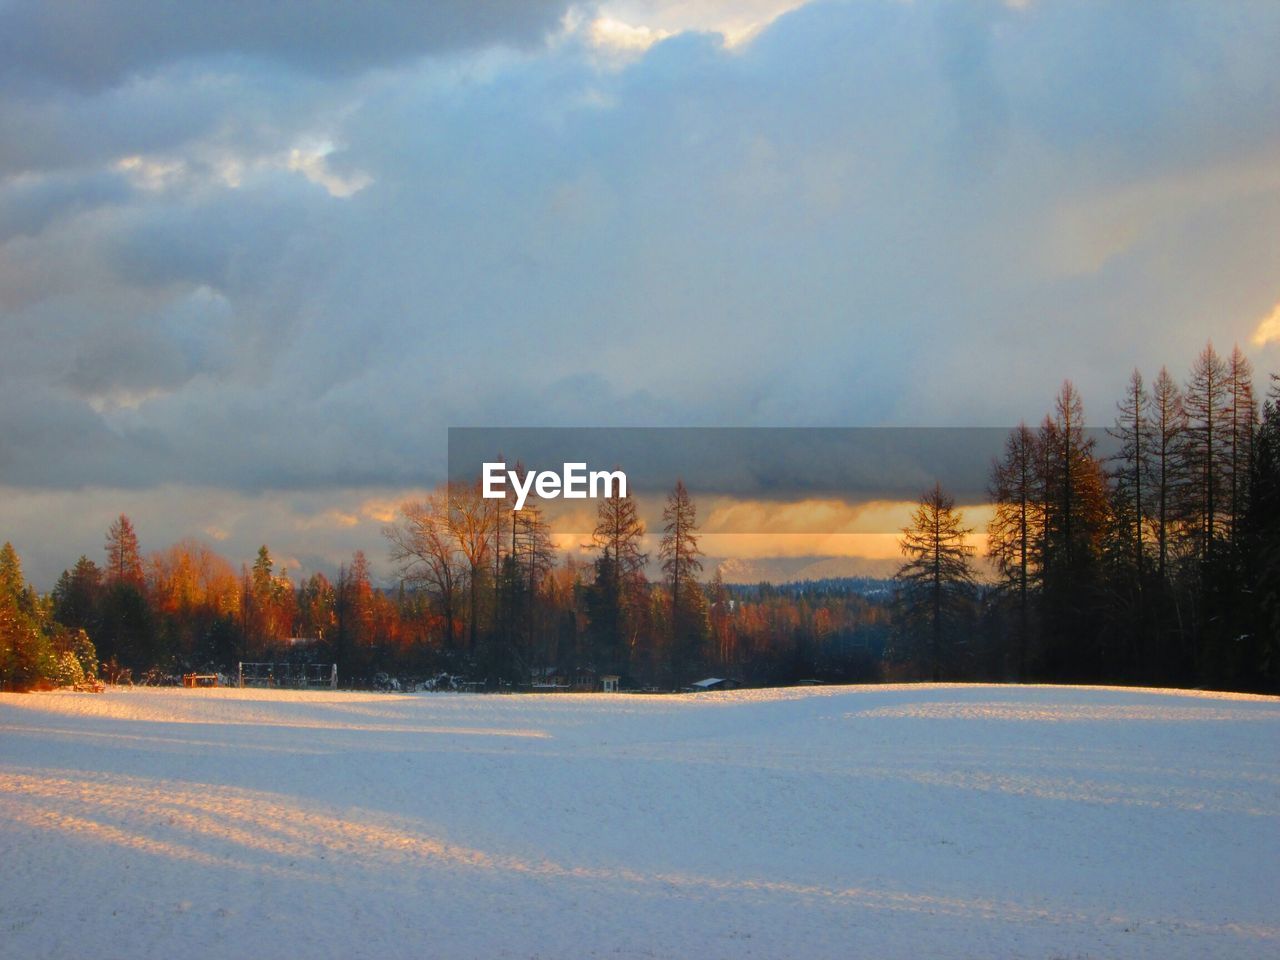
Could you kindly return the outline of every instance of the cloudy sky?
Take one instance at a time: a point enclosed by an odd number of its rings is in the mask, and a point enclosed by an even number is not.
[[[1243,346],[1261,372],[1280,368],[1280,4],[1245,0],[1165,3],[710,0],[346,2],[0,0],[0,539],[12,539],[41,587],[83,552],[99,558],[105,526],[121,510],[132,516],[147,550],[198,535],[239,563],[265,541],[297,571],[334,565],[357,546],[384,561],[379,531],[400,497],[443,476],[448,425],[1003,425],[1041,418],[1064,376],[1078,383],[1093,422],[1106,422],[1132,366],[1183,374],[1204,341]]]

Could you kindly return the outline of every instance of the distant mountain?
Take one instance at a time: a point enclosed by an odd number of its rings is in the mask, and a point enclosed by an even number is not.
[[[891,579],[901,564],[899,560],[883,558],[810,556],[806,557],[779,557],[746,559],[730,558],[720,560],[717,568],[724,583],[750,585],[765,582],[776,584],[847,578]]]

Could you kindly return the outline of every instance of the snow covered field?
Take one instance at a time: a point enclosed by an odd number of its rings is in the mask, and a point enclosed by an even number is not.
[[[695,697],[394,695],[213,690],[145,690],[0,696],[0,957],[296,957],[1038,957],[1280,957],[1280,700],[1111,689],[931,685],[746,692]]]

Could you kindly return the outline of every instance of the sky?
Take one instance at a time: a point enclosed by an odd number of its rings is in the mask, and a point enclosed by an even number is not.
[[[1261,375],[1280,368],[1280,7],[1266,0],[1179,2],[674,0],[313,3],[0,0],[0,527],[42,589],[82,553],[100,559],[104,530],[120,511],[132,516],[146,551],[195,535],[239,564],[264,543],[295,572],[332,568],[359,547],[390,577],[381,530],[401,500],[444,477],[448,426],[1002,426],[1041,419],[1064,377],[1080,387],[1091,423],[1108,423],[1132,367],[1184,375],[1203,343],[1242,347]]]

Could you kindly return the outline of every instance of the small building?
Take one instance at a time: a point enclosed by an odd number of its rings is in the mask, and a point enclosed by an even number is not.
[[[615,693],[619,692],[620,677],[616,675],[604,675],[600,677],[601,692],[606,693]]]
[[[570,689],[568,679],[560,676],[556,666],[543,666],[530,669],[530,681],[527,688],[529,692],[538,693],[553,693],[566,692]]]

